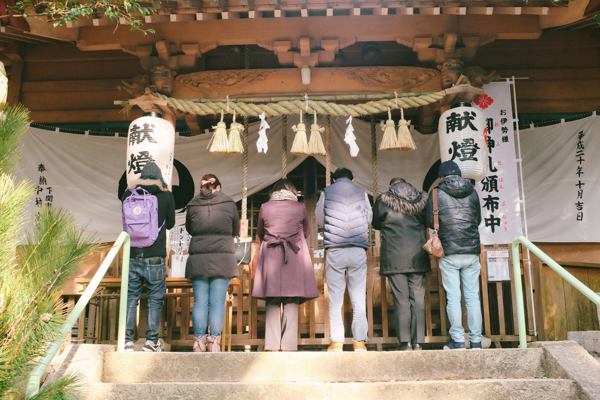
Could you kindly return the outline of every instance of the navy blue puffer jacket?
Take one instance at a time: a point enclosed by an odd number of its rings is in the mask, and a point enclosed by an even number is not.
[[[439,227],[438,234],[444,250],[445,255],[460,254],[481,254],[479,227],[481,220],[481,210],[479,196],[474,187],[468,180],[456,175],[449,175],[438,185]],[[433,200],[433,189],[429,194],[426,210],[426,223],[429,228],[434,229]]]

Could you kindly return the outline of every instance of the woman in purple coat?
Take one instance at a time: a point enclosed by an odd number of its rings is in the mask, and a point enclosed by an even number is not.
[[[314,271],[306,240],[309,234],[308,214],[304,205],[297,200],[297,190],[289,180],[284,179],[275,183],[270,193],[270,201],[262,205],[258,219],[257,234],[261,241],[252,296],[266,301],[266,318],[265,349],[273,351],[297,351],[298,327],[298,305],[306,301],[319,297]],[[283,314],[280,313],[283,305]]]

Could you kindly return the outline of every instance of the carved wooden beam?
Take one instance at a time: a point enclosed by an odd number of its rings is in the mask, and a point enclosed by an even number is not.
[[[245,97],[263,97],[296,96],[300,93],[308,92],[311,96],[343,94],[426,92],[441,90],[441,73],[436,69],[409,67],[359,67],[355,68],[312,68],[312,82],[308,85],[303,85],[300,78],[301,73],[300,69],[259,69],[216,71],[206,71],[181,75],[176,78],[172,97],[182,99],[224,98]]]

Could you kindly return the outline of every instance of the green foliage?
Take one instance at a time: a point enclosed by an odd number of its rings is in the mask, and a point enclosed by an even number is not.
[[[73,376],[64,377],[57,381],[47,385],[35,396],[29,400],[77,400],[79,397],[79,386],[77,381],[77,377]]]
[[[0,173],[9,173],[14,172],[15,165],[20,161],[21,155],[20,142],[23,135],[27,129],[28,117],[29,112],[21,105],[12,109],[5,105],[0,107],[1,115],[5,118],[0,123]]]
[[[34,192],[30,182],[17,182],[8,172],[15,167],[20,159],[20,148],[18,143],[27,125],[27,113],[22,107],[4,109],[5,120],[0,122],[0,326],[0,398],[20,399],[23,395],[20,383],[26,381],[37,357],[42,356],[51,343],[65,338],[62,327],[69,312],[61,300],[62,288],[72,273],[77,270],[97,245],[93,236],[88,235],[75,222],[74,217],[63,211],[50,206],[41,207],[33,222],[31,231],[22,239],[20,232],[26,217],[25,208]],[[76,394],[64,389],[72,385],[75,377],[60,380],[44,389],[36,398],[41,399],[69,399]]]
[[[43,16],[48,17],[49,21],[53,23],[54,27],[63,26],[68,22],[75,22],[85,18],[100,15],[104,15],[117,24],[123,23],[133,31],[139,31],[145,34],[156,32],[152,29],[143,29],[144,17],[156,13],[156,10],[150,7],[144,7],[147,3],[137,0],[89,0],[85,1],[71,0],[58,1],[54,0],[18,0],[10,10],[10,15],[27,17],[36,16]]]

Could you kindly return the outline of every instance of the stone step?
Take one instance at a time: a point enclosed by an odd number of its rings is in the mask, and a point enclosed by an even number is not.
[[[105,352],[103,382],[107,383],[176,382],[242,382],[246,383],[277,382],[381,382],[462,379],[479,379],[494,378],[498,379],[539,378],[544,376],[542,365],[543,349],[503,349],[452,351],[444,351],[337,353],[318,352],[236,353],[142,353]]]
[[[447,399],[452,400],[480,400],[484,399],[505,400],[578,400],[577,387],[573,381],[564,379],[486,379],[484,380],[467,380],[400,382],[350,383],[325,383],[321,382],[303,383],[145,383],[141,384],[123,383],[97,383],[91,386],[90,398],[94,400],[163,400],[168,399],[187,400],[220,400],[257,399],[264,400],[296,400],[300,399],[321,400],[363,400],[367,399],[388,400],[406,399],[417,400]],[[172,371],[175,376],[178,371]]]

